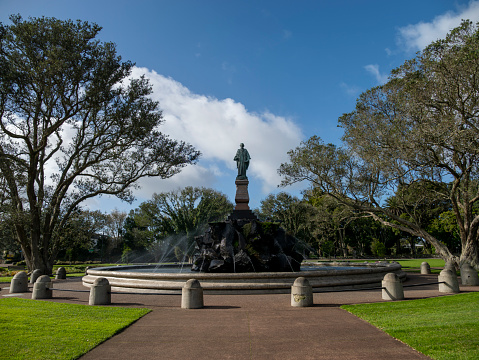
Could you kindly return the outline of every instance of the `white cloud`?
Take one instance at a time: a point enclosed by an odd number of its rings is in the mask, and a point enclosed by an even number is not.
[[[153,192],[168,191],[172,189],[189,185],[200,186],[210,186],[228,176],[234,179],[236,175],[236,163],[232,160],[240,143],[244,143],[252,158],[248,176],[261,184],[263,193],[272,192],[281,181],[277,171],[280,164],[288,160],[287,151],[297,146],[303,138],[301,130],[292,120],[266,112],[260,114],[249,112],[244,105],[229,98],[222,99],[195,94],[178,82],[145,68],[134,68],[132,77],[138,77],[145,73],[153,87],[153,98],[159,102],[165,121],[160,130],[173,138],[186,141],[202,152],[202,157],[198,165],[185,168],[181,173],[168,180],[145,179],[140,182],[142,188],[140,197],[150,197]]]
[[[343,82],[342,81],[339,85],[340,87],[347,95],[356,97],[361,91],[361,89],[357,86],[347,84]]]
[[[479,1],[471,1],[466,8],[465,6],[457,12],[453,12],[451,11],[436,17],[430,22],[421,22],[417,24],[406,26],[399,29],[399,43],[405,47],[409,51],[414,51],[421,50],[434,41],[445,37],[450,30],[460,25],[462,19],[468,19],[475,22],[479,21]]]
[[[364,68],[370,73],[374,76],[379,84],[385,84],[388,80],[388,75],[386,74],[381,74],[379,70],[379,65],[375,64],[369,64],[371,65],[366,65]]]

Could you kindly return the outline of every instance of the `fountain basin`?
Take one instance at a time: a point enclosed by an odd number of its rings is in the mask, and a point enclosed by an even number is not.
[[[316,265],[317,269],[298,272],[229,273],[198,273],[194,272],[180,273],[152,272],[157,267],[153,265],[142,265],[107,267],[89,269],[82,280],[84,286],[91,287],[95,280],[100,277],[108,278],[113,291],[167,294],[181,294],[181,290],[188,279],[198,279],[206,294],[253,294],[276,293],[289,293],[294,280],[300,276],[307,278],[313,288],[314,292],[336,289],[343,289],[366,288],[379,286],[386,273],[395,273],[402,279],[406,279],[406,273],[401,270],[401,265],[397,263],[382,263],[363,264],[353,263],[335,263]],[[150,267],[151,272],[147,272]]]

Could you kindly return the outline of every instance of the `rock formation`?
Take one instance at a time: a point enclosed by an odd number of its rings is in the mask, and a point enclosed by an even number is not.
[[[233,272],[286,272],[299,271],[303,255],[296,251],[297,239],[287,233],[276,223],[251,220],[233,219],[225,222],[211,223],[204,235],[196,237],[197,249],[192,267],[193,271],[226,273]]]

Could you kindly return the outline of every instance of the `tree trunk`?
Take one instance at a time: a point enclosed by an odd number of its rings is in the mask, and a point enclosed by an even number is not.
[[[463,243],[461,254],[458,262],[456,259],[456,261],[459,266],[466,262],[470,264],[474,268],[479,270],[479,250],[478,246],[477,241],[473,241],[476,239],[467,239],[466,243],[464,245]]]

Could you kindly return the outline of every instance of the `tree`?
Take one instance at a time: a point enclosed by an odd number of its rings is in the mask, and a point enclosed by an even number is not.
[[[77,260],[84,260],[90,256],[89,250],[95,246],[95,240],[104,226],[105,219],[105,215],[98,211],[82,211],[79,207],[71,213],[64,225],[58,233],[56,243],[57,249],[52,249],[57,253],[59,258],[65,257],[68,261]]]
[[[314,232],[316,224],[315,222],[316,208],[307,202],[284,192],[276,194],[271,194],[261,201],[260,209],[256,211],[261,220],[266,221],[279,222],[283,228],[297,238],[302,246],[306,248],[302,250],[311,252],[316,244]]]
[[[350,207],[368,214],[382,223],[428,241],[444,259],[453,261],[458,265],[466,261],[479,266],[478,240],[479,218],[472,210],[479,199],[479,189],[477,185],[479,170],[479,121],[479,33],[478,26],[469,21],[464,21],[461,26],[451,31],[444,40],[433,42],[414,58],[392,72],[389,83],[361,94],[354,111],[343,115],[338,121],[345,131],[343,138],[344,147],[324,144],[319,138],[314,136],[289,153],[290,163],[282,164],[278,172],[284,176],[283,185],[306,180]],[[385,205],[384,199],[400,186],[407,187],[419,182],[435,184],[451,182],[451,186],[440,186],[435,189],[435,197],[450,202],[456,219],[461,240],[461,253],[459,257],[444,243],[431,234],[417,218],[401,216]]]
[[[80,21],[64,21],[51,18],[32,18],[24,22],[20,16],[11,16],[12,25],[0,24],[0,178],[6,185],[3,202],[9,205],[6,214],[14,225],[16,237],[22,248],[29,270],[37,268],[49,274],[55,259],[59,233],[74,210],[86,199],[105,194],[129,201],[133,199],[131,190],[138,180],[146,176],[171,177],[188,164],[195,163],[200,154],[191,145],[170,139],[158,130],[163,120],[157,103],[150,98],[151,87],[145,78],[129,79],[133,63],[120,60],[113,43],[102,43],[94,39],[101,29],[98,25]]]
[[[223,221],[226,215],[233,211],[233,204],[227,199],[226,195],[212,189],[200,187],[185,187],[184,189],[156,194],[153,195],[152,200],[145,202],[140,205],[141,212],[145,214],[151,219],[151,228],[157,241],[161,242],[172,236],[176,239],[177,237],[172,235],[184,235],[186,240],[181,245],[183,254],[191,255],[193,251],[192,247],[194,236],[198,235],[206,229],[206,225],[210,222]]]

